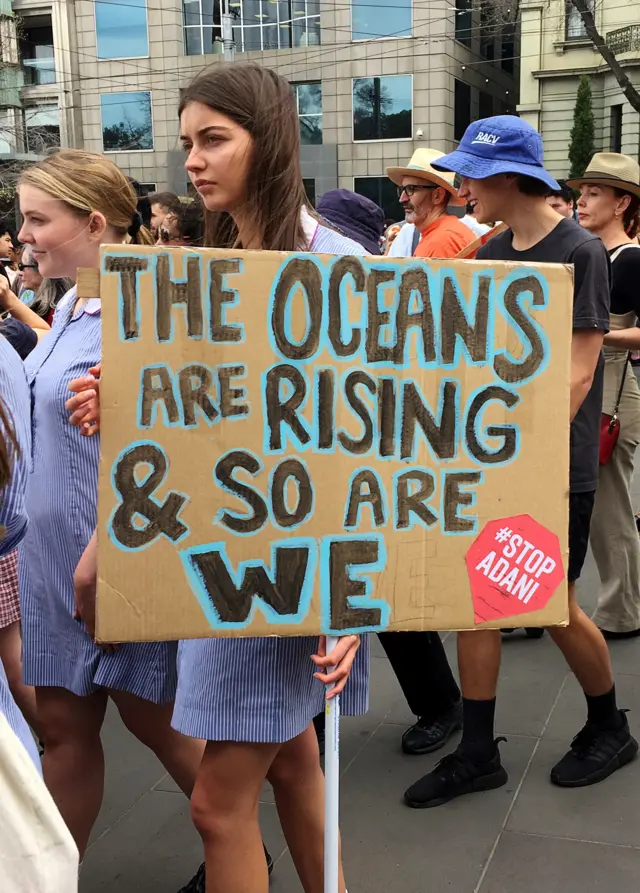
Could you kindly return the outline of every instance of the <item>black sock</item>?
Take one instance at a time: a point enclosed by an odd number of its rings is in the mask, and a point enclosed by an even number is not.
[[[463,698],[463,726],[462,745],[465,750],[482,757],[492,757],[495,750],[494,739],[494,722],[496,699],[486,700],[474,700]]]
[[[624,722],[624,719],[617,706],[616,699],[615,686],[613,686],[609,692],[599,696],[592,696],[585,694],[588,711],[588,723],[604,729],[619,729]]]

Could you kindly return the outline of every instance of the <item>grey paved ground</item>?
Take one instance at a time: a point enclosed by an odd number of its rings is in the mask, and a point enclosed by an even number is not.
[[[400,754],[399,735],[411,719],[392,672],[376,641],[372,663],[372,706],[367,716],[342,722],[342,823],[344,856],[350,893],[517,893],[637,893],[640,889],[640,761],[626,768],[600,786],[563,792],[549,784],[547,773],[585,719],[582,695],[547,636],[541,641],[525,640],[518,634],[505,642],[496,730],[509,738],[502,751],[511,779],[502,790],[464,798],[437,809],[416,811],[405,808],[400,799],[405,788],[434,764],[438,756],[413,758]],[[187,805],[156,761],[124,731],[112,715],[105,730],[108,770],[105,803],[83,873],[81,893],[173,893],[189,878],[201,860],[200,841],[190,825]],[[640,642],[615,643],[612,649],[621,706],[631,708],[631,724],[640,732]],[[262,806],[262,825],[266,843],[277,861],[272,883],[272,893],[300,893],[301,889],[284,844],[273,802],[266,792]],[[590,564],[582,585],[583,604],[592,606],[596,587],[594,567]]]

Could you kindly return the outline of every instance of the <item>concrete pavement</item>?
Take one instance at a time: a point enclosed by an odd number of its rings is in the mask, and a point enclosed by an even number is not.
[[[551,786],[547,773],[585,721],[584,697],[548,636],[536,642],[516,633],[505,641],[497,716],[497,732],[509,738],[501,752],[510,777],[508,785],[498,791],[466,797],[435,809],[416,811],[404,807],[401,793],[443,755],[408,757],[399,752],[400,733],[412,720],[391,669],[376,639],[373,650],[370,712],[366,716],[342,721],[342,826],[344,859],[350,893],[590,893],[636,893],[640,888],[640,760],[598,786],[566,791]],[[175,893],[192,875],[202,859],[199,838],[191,826],[187,802],[153,757],[124,730],[116,715],[110,713],[104,733],[108,769],[104,806],[83,869],[80,893]],[[301,889],[281,833],[270,790],[265,790],[260,811],[264,838],[276,862],[271,893],[300,893]],[[630,725],[640,734],[640,640],[612,644],[620,706],[631,709]],[[581,599],[586,608],[593,607],[597,575],[590,559],[581,588]],[[447,637],[447,647],[454,658],[454,636]]]

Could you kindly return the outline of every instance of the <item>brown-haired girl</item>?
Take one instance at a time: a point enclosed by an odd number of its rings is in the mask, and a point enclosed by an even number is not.
[[[100,362],[101,350],[100,300],[78,301],[73,287],[58,304],[51,332],[28,357],[26,368],[31,389],[33,449],[26,501],[30,525],[20,554],[19,569],[23,632],[24,680],[36,687],[39,726],[45,748],[43,765],[45,780],[82,854],[103,799],[104,761],[100,733],[109,697],[114,701],[126,726],[137,738],[151,748],[186,793],[190,794],[202,746],[172,730],[169,724],[176,681],[175,646],[170,643],[132,644],[109,650],[98,648],[84,625],[74,618],[74,572],[80,566],[96,525],[99,437],[86,438],[70,425],[65,407],[69,382]],[[150,241],[137,214],[137,196],[125,176],[112,162],[94,153],[64,149],[23,172],[19,188],[21,210],[24,220],[20,235],[46,278],[75,277],[78,267],[98,267],[100,245],[106,243]]]
[[[354,667],[343,697],[343,711],[361,713],[367,709],[368,674],[366,646],[356,658],[359,638],[345,635],[332,655],[325,655],[324,642],[310,637],[215,639],[181,642],[174,726],[187,735],[208,739],[191,802],[193,818],[205,844],[207,889],[232,893],[266,893],[268,882],[258,824],[258,801],[265,778],[271,782],[285,836],[305,892],[320,893],[323,889],[323,780],[312,718],[322,709],[326,683],[336,683],[333,695],[343,690]],[[253,65],[212,65],[184,91],[180,109],[180,136],[186,155],[186,168],[205,205],[205,246],[287,251],[302,250],[333,254],[365,254],[360,245],[322,225],[310,212],[302,181],[299,157],[299,124],[290,84],[272,71]]]

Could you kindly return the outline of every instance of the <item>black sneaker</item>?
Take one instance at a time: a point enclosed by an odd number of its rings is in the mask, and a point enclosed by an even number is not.
[[[428,808],[442,805],[461,795],[476,792],[492,790],[503,786],[508,780],[507,772],[502,766],[497,745],[507,739],[499,738],[495,741],[495,753],[488,761],[478,761],[463,750],[462,744],[451,754],[439,761],[432,771],[409,788],[404,795],[405,803],[412,808]]]
[[[187,885],[182,888],[178,893],[206,893],[206,882],[205,863],[203,862],[194,876]],[[271,876],[274,865],[272,857],[263,844],[268,871],[269,876]]]
[[[550,777],[554,784],[564,787],[579,787],[594,784],[603,780],[620,768],[634,759],[638,752],[638,742],[631,736],[628,722],[624,713],[620,711],[623,723],[618,730],[602,729],[588,723],[583,728],[574,738],[569,751],[551,770]]]
[[[429,720],[422,717],[403,734],[401,745],[404,753],[414,755],[422,755],[434,752],[444,746],[454,733],[461,730],[463,721],[462,700],[453,707],[434,720]]]

